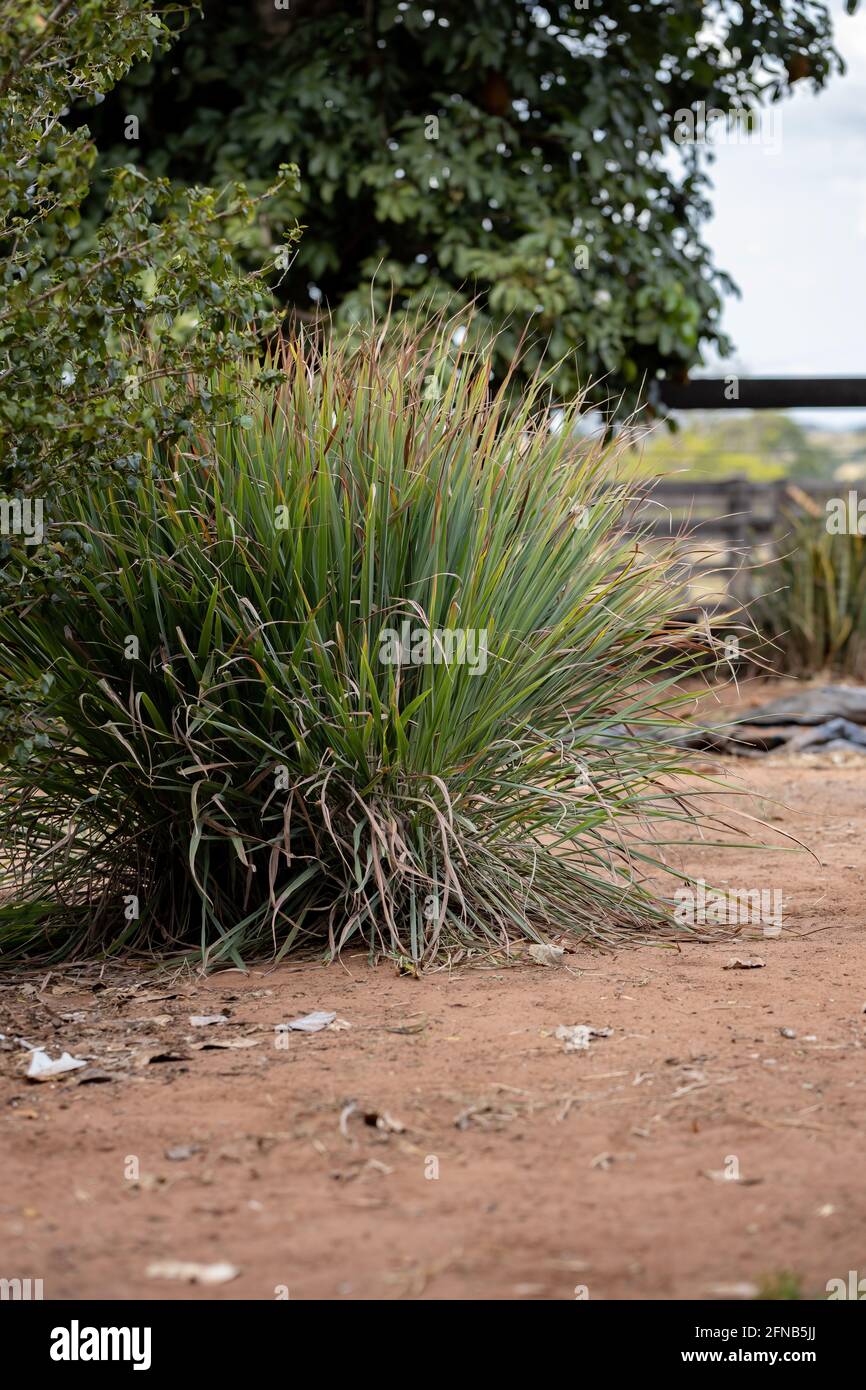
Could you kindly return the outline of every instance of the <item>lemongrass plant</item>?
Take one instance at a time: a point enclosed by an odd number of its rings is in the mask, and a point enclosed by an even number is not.
[[[686,578],[668,553],[649,555],[624,525],[631,495],[611,445],[590,445],[577,428],[580,403],[552,413],[539,377],[516,409],[507,387],[491,389],[491,355],[456,349],[447,326],[432,341],[370,335],[354,347],[287,346],[280,383],[262,386],[195,451],[149,460],[135,489],[106,484],[55,499],[49,536],[74,528],[87,539],[86,559],[71,592],[31,594],[0,614],[0,679],[41,695],[28,709],[30,735],[0,776],[0,830],[8,871],[0,935],[3,952],[51,957],[91,950],[198,948],[209,965],[307,946],[330,956],[357,944],[419,966],[554,936],[608,943],[672,927],[667,907],[646,886],[679,819],[691,830],[694,816],[675,779],[689,768],[671,741],[680,678],[693,662],[691,635],[676,619],[686,600]]]

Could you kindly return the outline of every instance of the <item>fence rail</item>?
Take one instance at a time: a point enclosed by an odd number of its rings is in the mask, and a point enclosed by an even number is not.
[[[781,410],[796,408],[866,408],[866,377],[807,377],[752,378],[730,375],[720,378],[695,378],[685,381],[664,380],[653,384],[651,394],[671,410],[716,410],[720,409]]]

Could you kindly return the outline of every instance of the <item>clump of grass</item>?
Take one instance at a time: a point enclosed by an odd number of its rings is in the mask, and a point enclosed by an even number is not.
[[[649,558],[622,524],[629,497],[607,445],[590,448],[575,430],[580,403],[553,417],[539,378],[514,411],[506,388],[490,393],[491,357],[461,352],[443,331],[430,347],[369,336],[359,348],[287,347],[280,384],[264,387],[200,449],[148,462],[135,489],[106,484],[55,500],[54,513],[87,540],[84,565],[65,590],[44,589],[0,614],[0,679],[33,693],[22,740],[1,773],[0,836],[6,848],[11,894],[0,911],[0,943],[7,954],[52,957],[95,950],[198,948],[208,964],[308,946],[332,955],[353,944],[420,964],[561,932],[604,944],[671,923],[643,879],[660,866],[672,822],[694,823],[671,778],[685,769],[670,739],[680,676],[704,644],[675,620],[686,599],[686,575],[666,556]],[[469,636],[452,660],[397,664],[384,658],[384,631],[404,624],[436,654],[456,631]]]
[[[866,536],[828,533],[824,511],[803,493],[799,494],[808,512],[789,515],[787,527],[776,545],[775,555],[763,574],[763,590],[749,609],[753,621],[769,645],[761,650],[766,663],[781,673],[796,675],[816,674],[825,670],[866,679]]]

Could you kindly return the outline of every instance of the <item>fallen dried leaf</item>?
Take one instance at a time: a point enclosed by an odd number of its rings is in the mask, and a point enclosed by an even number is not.
[[[36,1082],[44,1082],[87,1065],[86,1061],[74,1058],[68,1053],[64,1051],[58,1059],[52,1059],[48,1053],[41,1049],[37,1048],[30,1053],[30,1064],[26,1075],[28,1080]]]
[[[758,1185],[764,1181],[760,1178],[746,1178],[733,1176],[726,1170],[701,1170],[703,1176],[712,1181],[719,1182],[727,1182],[733,1185],[748,1186]]]
[[[753,1299],[757,1297],[759,1290],[755,1284],[742,1282],[729,1284],[720,1284],[709,1286],[708,1292],[724,1298],[736,1298]]]
[[[402,1024],[384,1028],[386,1032],[399,1035],[411,1035],[420,1033],[426,1029],[428,1020],[426,1016],[415,1022],[408,1021]]]
[[[607,1037],[612,1035],[612,1028],[596,1028],[585,1025],[560,1025],[556,1028],[554,1036],[564,1042],[564,1052],[571,1052],[588,1050],[592,1037]]]
[[[356,1101],[351,1100],[346,1102],[341,1112],[339,1120],[339,1130],[343,1137],[351,1142],[351,1137],[348,1130],[348,1121],[358,1108]]]
[[[137,1069],[151,1064],[175,1062],[188,1060],[185,1054],[174,1051],[144,1049],[133,1056],[133,1064]]]
[[[376,1128],[381,1131],[391,1133],[402,1133],[406,1132],[406,1126],[400,1121],[390,1116],[385,1112],[373,1112],[364,1112],[364,1121],[366,1125]]]
[[[148,1278],[159,1278],[208,1285],[223,1284],[231,1281],[239,1276],[240,1270],[235,1266],[228,1263],[216,1263],[207,1265],[193,1262],[168,1260],[154,1262],[148,1265],[146,1272]]]
[[[284,1024],[279,1024],[274,1027],[276,1032],[299,1031],[307,1033],[314,1033],[325,1029],[336,1020],[336,1012],[315,1011]]]
[[[201,1151],[200,1146],[195,1144],[179,1145],[173,1146],[165,1150],[165,1158],[171,1161],[183,1161],[191,1157],[195,1154]]]
[[[547,944],[533,944],[528,949],[527,953],[531,959],[541,966],[557,966],[561,963],[564,953],[564,948]]]

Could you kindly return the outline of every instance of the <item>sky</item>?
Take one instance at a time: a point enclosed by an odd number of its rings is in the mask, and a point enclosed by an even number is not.
[[[838,48],[849,69],[816,95],[805,80],[795,86],[793,96],[774,109],[782,114],[774,130],[766,127],[762,138],[719,146],[712,170],[714,215],[703,230],[718,266],[728,271],[742,290],[742,299],[727,298],[722,327],[734,341],[735,359],[744,375],[866,375],[866,6],[854,16],[845,15],[843,0],[831,0]],[[793,411],[802,422],[826,428],[866,426],[866,411]],[[717,361],[707,363],[706,374],[719,365]]]

